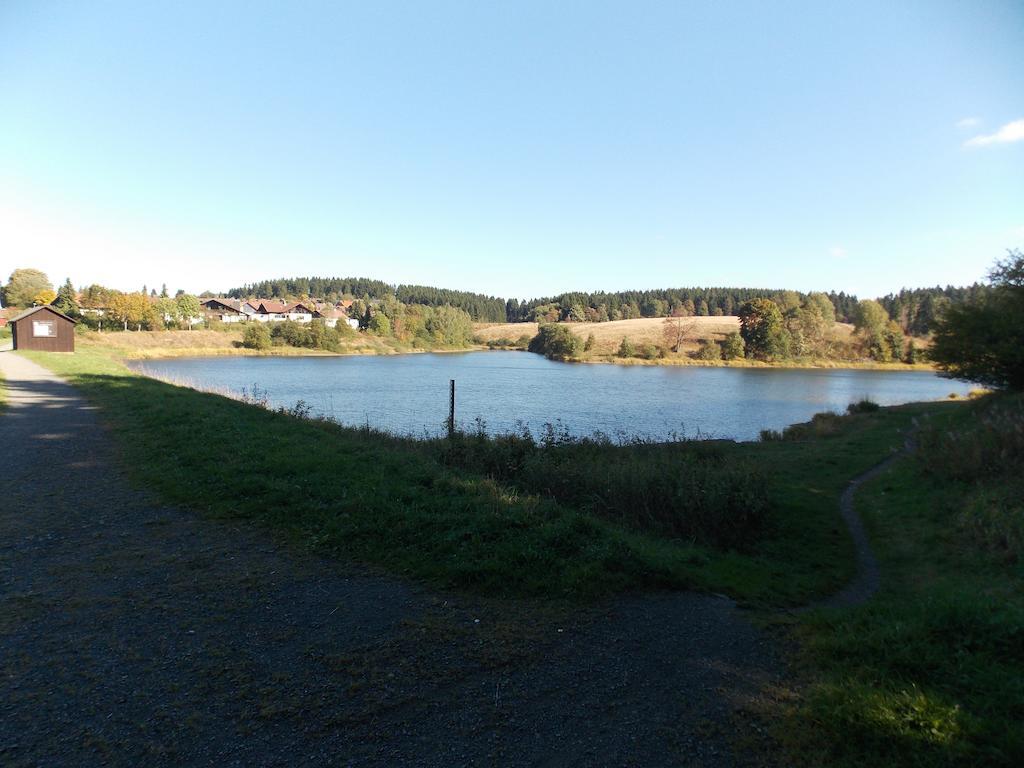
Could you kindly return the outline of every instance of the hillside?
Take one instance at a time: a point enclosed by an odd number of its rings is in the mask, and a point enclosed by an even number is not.
[[[595,356],[615,354],[624,337],[636,345],[649,344],[662,345],[666,317],[623,320],[595,323],[565,323],[574,334],[585,340],[590,334],[594,335],[595,344],[592,351]],[[692,325],[692,329],[681,349],[684,353],[696,350],[701,339],[720,340],[730,333],[739,330],[739,319],[735,316],[716,317],[690,317],[680,319],[687,325]],[[515,323],[479,323],[474,326],[476,338],[484,343],[502,340],[517,341],[522,335],[535,336],[538,330],[538,324],[534,322]],[[850,338],[854,326],[844,323],[836,323],[833,329],[834,338],[844,341]]]

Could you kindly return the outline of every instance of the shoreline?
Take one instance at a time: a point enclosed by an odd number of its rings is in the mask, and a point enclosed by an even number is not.
[[[432,348],[393,346],[387,340],[374,337],[337,352],[301,347],[277,346],[264,350],[249,349],[236,344],[240,339],[204,335],[193,340],[183,335],[170,335],[184,332],[145,332],[140,337],[131,332],[111,334],[89,334],[79,337],[80,348],[106,352],[124,360],[151,360],[212,357],[365,357],[430,354],[459,354],[475,352],[508,351],[536,354],[517,347],[492,347],[485,344],[473,344],[462,348],[442,347]],[[772,362],[745,359],[723,360],[706,360],[694,359],[684,355],[656,359],[624,358],[604,353],[584,357],[560,360],[556,362],[595,365],[678,367],[742,368],[753,369],[911,371],[940,373],[932,363],[907,364],[903,362],[881,363],[869,360],[798,359]]]
[[[255,350],[243,348],[188,348],[179,349],[157,348],[150,350],[132,350],[119,347],[108,347],[123,360],[150,360],[213,357],[376,357],[429,354],[461,354],[479,352],[521,352],[525,354],[536,354],[524,350],[504,348],[492,349],[482,344],[465,348],[419,349],[370,351],[366,350],[337,352],[295,347],[281,347],[268,350]],[[555,360],[567,364],[600,365],[617,365],[625,367],[683,367],[812,370],[863,370],[901,372],[940,372],[935,366],[927,363],[880,363],[872,361],[838,361],[822,360],[769,362],[741,359],[726,361],[710,361],[679,358],[666,358],[651,360],[636,358],[603,358]],[[94,349],[101,345],[89,345]]]

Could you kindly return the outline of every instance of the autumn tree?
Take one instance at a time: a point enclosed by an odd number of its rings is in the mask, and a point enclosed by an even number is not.
[[[877,301],[865,299],[859,302],[855,318],[855,331],[859,337],[865,352],[873,359],[880,362],[891,362],[902,358],[904,343],[903,333],[899,325],[891,319],[885,308]]]
[[[21,268],[13,270],[3,291],[4,304],[10,306],[24,307],[31,306],[43,290],[53,292],[53,287],[45,273],[39,270],[28,268]]]
[[[789,351],[789,336],[784,325],[782,314],[776,302],[766,298],[756,298],[744,303],[739,309],[740,328],[740,333],[744,342],[747,356],[765,360],[769,360],[788,357]]]
[[[43,306],[51,304],[57,297],[57,293],[51,289],[42,289],[33,297],[32,302],[34,306]]]

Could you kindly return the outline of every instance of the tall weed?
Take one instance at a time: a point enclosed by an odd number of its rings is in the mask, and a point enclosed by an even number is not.
[[[548,497],[635,529],[702,542],[722,548],[744,549],[753,543],[763,528],[768,509],[767,480],[756,467],[709,445],[687,442],[653,443],[620,435],[617,443],[603,433],[583,438],[572,436],[562,424],[546,424],[537,439],[526,429],[490,437],[481,424],[473,434],[458,433],[453,439],[434,442],[443,463],[485,475],[522,490]]]

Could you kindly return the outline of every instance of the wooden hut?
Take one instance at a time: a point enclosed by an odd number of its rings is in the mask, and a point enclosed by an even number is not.
[[[74,352],[75,326],[77,322],[50,306],[40,306],[29,309],[14,317],[10,321],[13,333],[13,343],[15,351],[19,349],[58,352]]]

